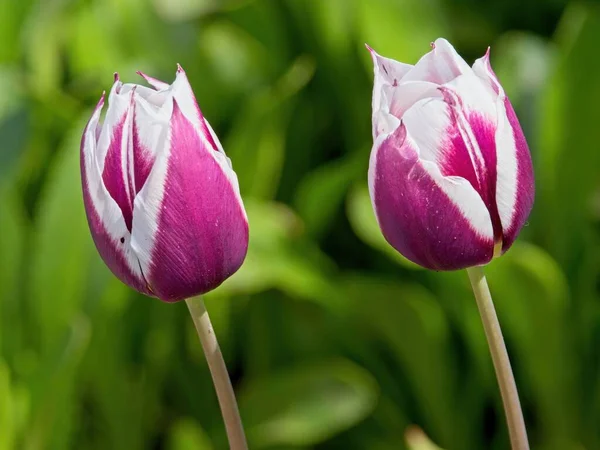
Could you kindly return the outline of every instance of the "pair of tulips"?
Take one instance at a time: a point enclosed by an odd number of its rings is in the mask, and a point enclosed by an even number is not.
[[[368,177],[372,204],[383,235],[393,247],[413,262],[434,270],[452,270],[485,264],[509,249],[526,220],[533,204],[534,188],[531,159],[523,133],[513,109],[491,67],[488,52],[470,68],[447,41],[439,38],[415,66],[391,60],[371,51],[375,67],[373,98],[373,144]],[[140,73],[153,88],[122,83],[117,75],[109,96],[109,106],[103,125],[99,122],[104,100],[103,94],[84,132],[81,148],[81,167],[85,208],[91,233],[101,257],[116,276],[133,289],[165,301],[176,301],[211,291],[241,267],[248,247],[248,223],[235,173],[215,133],[202,114],[183,69],[178,67],[175,82],[170,85]]]
[[[509,250],[531,211],[534,195],[533,169],[528,147],[514,110],[491,67],[488,53],[469,67],[446,40],[438,39],[414,67],[381,56],[370,49],[375,69],[372,109],[373,143],[368,176],[372,204],[383,235],[394,248],[410,260],[432,270],[451,270],[468,268],[491,351],[505,407],[513,449],[525,450],[529,447],[514,380],[487,285],[478,267]],[[233,392],[204,306],[198,296],[215,288],[240,268],[248,248],[249,227],[235,172],[212,128],[202,114],[183,69],[179,66],[174,83],[170,85],[141,73],[152,88],[122,83],[116,75],[103,125],[99,123],[105,95],[100,100],[84,132],[81,147],[81,167],[84,202],[91,233],[101,257],[116,276],[138,292],[170,302],[187,300],[215,382],[232,450],[247,448]]]

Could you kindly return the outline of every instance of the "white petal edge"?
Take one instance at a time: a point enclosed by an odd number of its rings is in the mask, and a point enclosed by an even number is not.
[[[494,237],[492,224],[490,215],[480,195],[466,179],[453,176],[447,177],[442,174],[440,168],[435,162],[422,159],[420,155],[421,150],[408,129],[406,129],[406,136],[411,146],[419,152],[419,160],[423,167],[440,189],[444,192],[465,218],[471,225],[474,232],[486,239],[493,240]],[[380,135],[376,140],[373,147],[370,158],[369,171],[368,177],[369,181],[369,191],[374,208],[376,204],[374,200],[375,194],[374,186],[377,175],[377,154],[385,140],[396,130],[397,126],[389,133]],[[397,121],[399,127],[401,122]]]
[[[115,251],[121,253],[132,273],[141,280],[142,278],[137,258],[130,246],[131,236],[126,226],[121,210],[109,193],[104,185],[101,175],[102,171],[96,159],[96,133],[103,105],[99,105],[94,112],[84,132],[84,167],[87,184],[86,188],[88,192],[92,207],[100,220],[106,232],[113,241]],[[124,243],[119,241],[124,238]]]
[[[162,148],[157,151],[154,164],[143,187],[138,193],[134,200],[131,240],[131,246],[137,257],[142,270],[146,274],[150,273],[152,253],[154,247],[156,234],[158,230],[158,219],[160,215],[163,200],[169,161],[171,153],[171,130],[170,125],[167,130],[167,137]],[[172,110],[173,98],[169,102]]]
[[[513,129],[509,121],[504,101],[504,96],[500,96],[497,101],[498,115],[498,123],[495,138],[496,142],[497,170],[496,201],[503,230],[510,230],[516,213],[515,209],[517,200],[518,183],[518,170],[517,149]]]
[[[432,50],[423,56],[405,76],[403,81],[428,81],[439,84],[444,84],[463,74],[471,71],[471,68],[457,52],[451,44],[444,38],[438,38],[432,45]]]

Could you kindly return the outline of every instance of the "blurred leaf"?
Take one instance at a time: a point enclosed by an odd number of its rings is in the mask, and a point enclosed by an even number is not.
[[[537,204],[537,214],[532,222],[538,229],[545,245],[560,263],[572,263],[576,268],[580,253],[587,245],[588,228],[593,193],[598,186],[597,177],[600,164],[600,152],[591,150],[600,139],[600,128],[596,123],[596,105],[600,103],[600,84],[596,82],[600,74],[600,59],[588,57],[595,52],[597,43],[600,38],[600,9],[597,4],[573,3],[564,15],[557,33],[560,54],[556,70],[546,87],[540,110],[539,142],[540,150],[537,154],[537,173],[539,193]]]
[[[370,0],[369,2],[357,1],[358,11],[357,15],[360,34],[361,47],[363,42],[368,44],[380,54],[410,64],[415,64],[419,58],[429,50],[428,45],[440,36],[448,36],[447,28],[441,13],[442,9],[439,1],[435,0]],[[364,51],[363,59],[371,72],[372,65],[368,53]]]
[[[7,191],[0,188],[0,313],[0,355],[5,354],[6,358],[11,360],[17,356],[14,352],[18,349],[18,343],[21,337],[22,327],[24,323],[21,311],[23,290],[21,286],[21,276],[23,265],[25,237],[27,232],[24,214]]]
[[[406,430],[405,435],[409,450],[443,450],[434,444],[420,428],[415,426],[411,426]]]
[[[92,258],[98,258],[88,227],[83,206],[79,164],[79,148],[83,123],[79,122],[74,127],[64,144],[60,155],[51,171],[40,202],[41,207],[35,226],[36,231],[31,260],[31,291],[34,301],[34,312],[39,322],[39,331],[43,346],[54,346],[56,340],[77,315],[85,299],[84,294],[87,287],[89,265]]]
[[[61,75],[61,65],[60,52],[65,28],[65,17],[62,10],[64,2],[55,1],[41,3],[28,18],[26,25],[23,29],[26,40],[24,47],[24,55],[30,67],[30,80],[32,92],[42,97],[57,90],[59,86]]]
[[[316,249],[311,249],[312,244],[300,236],[301,223],[291,210],[282,204],[247,202],[246,207],[251,225],[248,255],[242,268],[213,293],[208,294],[209,297],[230,293],[256,293],[273,288],[278,288],[292,296],[315,300],[329,306],[336,306],[342,301],[326,274],[333,269],[329,260]]]
[[[252,96],[242,110],[228,136],[225,147],[237,170],[241,190],[244,195],[260,198],[270,198],[275,194],[278,184],[285,152],[285,138],[289,115],[290,101],[312,78],[315,68],[314,62],[309,56],[300,56],[273,87]]]
[[[361,185],[353,188],[348,195],[347,204],[347,212],[348,218],[353,229],[357,236],[372,247],[382,252],[395,261],[407,268],[421,270],[421,267],[407,259],[392,247],[385,239],[377,222],[367,187]]]
[[[254,87],[266,77],[272,64],[268,49],[252,35],[229,20],[217,20],[209,22],[203,29],[199,48],[207,55],[208,63],[212,65],[215,72],[215,83],[221,84],[227,96],[235,95],[238,102],[240,93]]]
[[[123,63],[122,47],[119,43],[117,30],[115,24],[111,22],[99,21],[98,18],[106,15],[106,3],[94,3],[90,9],[80,9],[77,14],[69,16],[70,21],[68,30],[69,34],[67,41],[69,47],[72,65],[76,74],[90,74],[99,79],[109,81],[111,76]],[[93,48],[93,53],[89,50]]]
[[[547,81],[549,73],[553,66],[555,54],[549,43],[540,37],[531,33],[517,32],[509,32],[501,36],[492,48],[490,53],[494,70],[513,105],[518,111],[525,111],[532,100],[536,100]],[[525,124],[530,123],[530,119],[521,119]],[[527,110],[527,115],[536,112]]]
[[[0,183],[5,175],[11,171],[13,165],[17,160],[24,148],[30,131],[29,126],[29,118],[28,111],[22,108],[4,117],[0,118],[0,135],[2,138],[2,142],[0,150]]]
[[[0,65],[0,91],[7,93],[0,100],[0,187],[3,185],[6,177],[11,174],[14,165],[25,150],[30,132],[30,114],[28,109],[22,98],[22,89],[19,82],[19,75],[16,71],[4,69]]]
[[[324,441],[335,435],[352,427],[365,418],[373,409],[377,401],[378,389],[373,379],[362,369],[349,361],[339,360],[326,362],[316,365],[305,365],[283,372],[277,372],[259,380],[250,381],[244,388],[240,396],[240,406],[251,448],[264,448],[277,445],[312,446]]]
[[[88,346],[90,335],[90,325],[86,318],[80,316],[71,320],[70,326],[46,353],[40,362],[38,369],[31,381],[31,397],[33,414],[32,421],[27,430],[25,447],[34,450],[58,450],[71,447],[77,415],[77,391],[75,381],[78,367]]]
[[[0,431],[0,450],[13,450],[14,438],[15,433],[13,419],[14,414],[12,402],[12,395],[10,373],[8,369],[0,358]]]
[[[296,202],[299,214],[304,220],[308,234],[318,236],[324,233],[331,227],[340,207],[343,202],[349,186],[364,170],[364,164],[362,152],[355,152],[349,157],[323,165],[306,175],[297,189]]]
[[[454,396],[457,379],[456,367],[451,358],[448,325],[443,312],[438,304],[428,291],[417,285],[402,285],[383,279],[365,276],[354,276],[346,280],[345,291],[352,300],[357,320],[372,333],[385,341],[403,369],[409,382],[410,390],[436,437],[448,447],[456,446],[462,439],[462,445],[466,445],[467,437],[465,433],[468,417],[464,415],[460,417],[452,414],[456,399]]]
[[[213,447],[206,433],[197,423],[190,419],[181,419],[172,426],[169,437],[168,450],[212,450]]]
[[[0,64],[20,58],[20,51],[21,26],[27,10],[28,2],[16,2],[13,0],[0,0]]]

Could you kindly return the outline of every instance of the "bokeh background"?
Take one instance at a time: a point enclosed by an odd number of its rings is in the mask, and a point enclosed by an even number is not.
[[[82,129],[102,91],[110,88],[115,70],[126,81],[140,82],[136,69],[170,82],[178,61],[186,69],[202,109],[218,133],[238,173],[251,224],[251,243],[245,267],[206,299],[236,388],[251,449],[432,449],[416,426],[443,449],[507,449],[508,441],[499,395],[486,343],[466,274],[425,272],[395,254],[380,236],[369,201],[365,177],[371,144],[370,106],[372,67],[365,41],[384,55],[414,64],[437,36],[448,37],[470,63],[492,45],[492,63],[518,112],[533,153],[538,195],[530,221],[509,253],[486,269],[511,356],[534,449],[600,450],[600,9],[597,4],[556,0],[228,0],[0,0],[0,450],[119,449],[215,450],[227,448],[223,425],[203,354],[184,304],[165,304],[130,291],[110,274],[95,251],[84,217],[80,188],[79,143]]]

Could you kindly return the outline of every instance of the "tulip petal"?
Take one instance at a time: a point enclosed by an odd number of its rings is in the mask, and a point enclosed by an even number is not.
[[[389,104],[388,109],[389,113],[399,118],[403,116],[408,109],[420,100],[432,98],[444,98],[437,84],[428,82],[410,81],[401,83],[398,87],[385,86],[384,88],[387,92],[385,97],[388,99]]]
[[[145,185],[135,199],[132,244],[154,295],[166,301],[176,301],[194,295],[198,295],[213,289],[240,267],[246,255],[248,236],[248,225],[243,207],[228,176],[214,157],[215,152],[202,141],[195,125],[183,111],[174,97],[169,142],[157,157],[156,161]]]
[[[497,94],[500,94],[503,90],[491,66],[490,59],[490,48],[488,47],[486,54],[482,57],[476,60],[472,67],[475,74],[491,89]]]
[[[497,156],[497,178],[496,201],[503,230],[503,239],[502,252],[508,250],[516,238],[519,232],[525,223],[533,206],[535,190],[533,167],[531,157],[526,140],[513,108],[507,97],[500,97],[499,102],[499,120],[496,138],[498,151]]]
[[[418,102],[405,113],[402,120],[410,135],[417,145],[420,159],[436,164],[443,175],[461,177],[468,181],[478,192],[481,187],[479,175],[474,168],[474,160],[478,157],[469,140],[465,139],[450,106],[446,102],[436,99],[425,99]]]
[[[497,243],[502,240],[502,227],[496,202],[497,169],[496,142],[497,114],[495,93],[476,76],[472,74],[466,74],[458,77],[441,88],[446,100],[450,107],[454,120],[469,151],[478,181],[477,189],[490,213]]]
[[[97,151],[96,136],[100,115],[104,102],[104,95],[96,107],[92,116],[85,129],[81,144],[81,170],[84,205],[92,237],[100,255],[111,271],[120,279],[132,288],[144,293],[149,293],[139,266],[139,262],[129,246],[130,235],[120,208],[105,187],[102,181],[101,172],[96,155]]]
[[[448,41],[442,38],[438,38],[432,45],[432,51],[424,55],[410,71],[403,77],[403,82],[412,81],[426,81],[438,84],[444,84],[465,73],[469,73],[471,69],[469,66]]]
[[[379,122],[379,117],[376,113],[380,111],[390,113],[390,102],[392,98],[394,89],[402,78],[413,66],[396,61],[379,55],[367,45],[374,63],[374,84],[372,101],[373,121],[373,135],[375,140],[379,134],[388,132],[385,121]]]
[[[497,94],[497,129],[495,138],[497,151],[497,175],[496,202],[503,231],[503,239],[502,252],[508,250],[526,221],[534,203],[535,189],[533,167],[531,157],[526,140],[515,112],[499,81],[490,64],[490,49],[473,64],[473,72]]]
[[[169,88],[170,86],[169,84],[157,79],[147,75],[140,71],[135,72],[146,80],[145,81],[157,90],[165,90]]]
[[[172,102],[169,95],[169,100],[161,107],[157,107],[147,101],[136,93],[136,98],[135,102],[136,106],[134,113],[134,126],[132,131],[134,166],[135,170],[133,175],[136,194],[140,192],[148,177],[158,153],[165,147],[168,137],[169,125],[172,108]]]
[[[434,270],[453,270],[488,263],[492,258],[494,245],[492,225],[489,214],[479,195],[467,181],[458,177],[444,177],[434,163],[419,158],[419,151],[416,143],[402,123],[391,135],[381,137],[375,144],[371,157],[369,172],[369,187],[378,222],[387,241],[397,250],[413,262]]]
[[[133,194],[129,184],[129,170],[128,151],[130,131],[132,118],[131,107],[134,92],[130,91],[124,95],[112,91],[109,100],[109,107],[105,123],[100,136],[99,143],[100,150],[106,148],[106,152],[100,151],[105,155],[98,161],[102,161],[102,179],[107,190],[120,208],[128,229],[131,230],[132,216]]]
[[[201,140],[207,144],[215,151],[219,151],[220,143],[218,146],[213,137],[215,133],[210,131],[198,105],[194,94],[185,72],[182,67],[178,65],[176,79],[171,88],[173,97],[176,101],[185,117],[190,121],[196,130],[200,130],[199,136]]]

